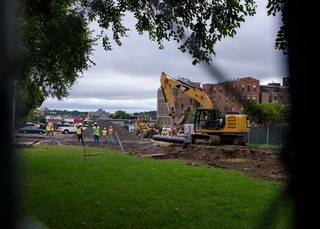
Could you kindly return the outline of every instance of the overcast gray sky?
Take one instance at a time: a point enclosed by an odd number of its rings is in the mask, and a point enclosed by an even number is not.
[[[225,78],[240,78],[249,76],[260,80],[260,84],[266,84],[273,81],[282,84],[282,78],[288,76],[286,63],[287,57],[282,55],[282,51],[274,50],[274,43],[280,24],[280,17],[267,16],[267,0],[255,0],[258,6],[257,13],[254,17],[245,17],[246,22],[241,24],[241,28],[237,29],[237,33],[234,38],[225,38],[215,45],[216,54],[209,68],[203,63],[193,66],[191,56],[178,50],[178,45],[175,41],[164,42],[165,50],[159,50],[157,43],[149,40],[147,34],[140,36],[134,29],[135,20],[131,15],[127,15],[124,22],[132,31],[127,33],[130,37],[122,38],[122,48],[113,43],[113,51],[104,51],[100,40],[91,58],[96,64],[86,71],[73,87],[68,98],[63,101],[49,98],[42,105],[50,109],[91,111],[95,111],[101,108],[107,111],[112,112],[121,109],[128,113],[135,112],[157,110],[157,90],[160,86],[160,76],[163,71],[173,76],[179,76],[203,83],[215,83],[219,80],[214,70],[221,72]],[[101,30],[94,22],[91,27],[98,35]]]

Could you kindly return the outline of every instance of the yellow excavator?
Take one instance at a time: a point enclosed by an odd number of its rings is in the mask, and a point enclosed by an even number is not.
[[[175,117],[176,115],[176,111],[174,105],[174,98],[171,91],[171,87],[175,87],[196,100],[200,103],[201,108],[196,110],[194,125],[195,134],[192,135],[192,144],[201,144],[220,145],[221,143],[225,144],[244,145],[246,144],[246,137],[240,135],[238,134],[249,133],[250,131],[248,117],[239,112],[226,112],[226,115],[220,115],[218,109],[213,108],[212,103],[208,96],[204,92],[192,85],[179,79],[162,72],[160,82],[161,80],[161,86],[168,108],[170,116]],[[177,124],[181,124],[186,121],[187,112],[177,115],[176,122]]]

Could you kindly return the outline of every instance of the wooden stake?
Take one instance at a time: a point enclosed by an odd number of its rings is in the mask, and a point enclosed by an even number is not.
[[[83,136],[84,138],[84,161],[85,159],[85,143],[86,145],[85,139],[85,135]]]
[[[123,153],[124,151],[122,145],[119,138],[117,134],[117,132],[115,132],[116,135],[119,143],[121,147],[122,151]]]

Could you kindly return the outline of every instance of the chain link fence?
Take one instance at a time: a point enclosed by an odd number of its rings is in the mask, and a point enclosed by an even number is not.
[[[292,130],[292,125],[290,124],[269,124],[271,125],[267,125],[252,127],[250,127],[250,132],[249,134],[245,134],[248,143],[255,144],[277,145],[282,145],[286,144],[289,134]]]

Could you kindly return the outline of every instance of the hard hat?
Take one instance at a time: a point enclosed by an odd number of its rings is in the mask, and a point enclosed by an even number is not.
[[[189,131],[185,132],[188,134],[189,134]]]
[[[110,127],[112,127],[111,125]]]
[[[82,125],[82,123],[79,123],[79,125]]]
[[[106,127],[103,128],[106,129]]]
[[[94,124],[95,125],[97,125],[96,121]]]

